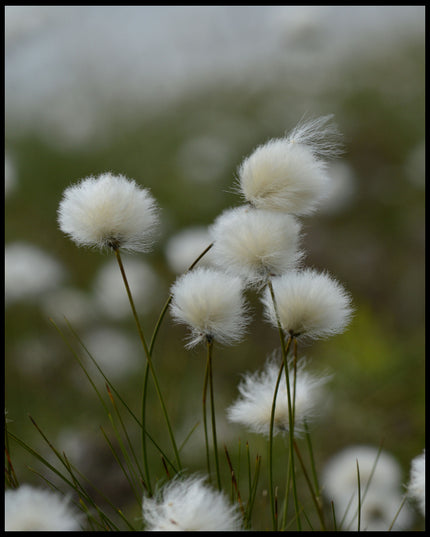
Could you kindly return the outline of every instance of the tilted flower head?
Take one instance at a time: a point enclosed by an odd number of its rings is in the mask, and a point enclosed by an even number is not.
[[[407,490],[409,497],[413,499],[418,502],[418,505],[423,516],[425,516],[425,449],[422,454],[414,458],[411,463],[410,474],[410,478]]]
[[[286,271],[296,267],[303,254],[299,249],[300,225],[293,216],[277,212],[254,209],[248,206],[240,206],[223,212],[215,221],[210,230],[214,245],[212,251],[212,258],[223,270],[241,276],[250,284],[265,283],[269,276],[279,275]]]
[[[295,336],[303,336],[315,339],[322,338],[341,332],[345,329],[352,315],[351,300],[344,288],[335,280],[325,273],[320,273],[312,269],[305,269],[301,271],[292,271],[272,280],[276,304],[280,322],[284,331]],[[266,289],[262,299],[265,309],[265,316],[277,328],[277,321],[276,312],[270,292]]]
[[[69,501],[53,491],[36,488],[29,485],[22,485],[16,489],[10,489],[5,492],[5,531],[80,531],[80,525],[82,521],[82,517],[79,512],[75,512],[70,505]]]
[[[329,194],[329,178],[326,168],[326,159],[337,156],[340,152],[339,134],[334,124],[330,122],[332,116],[324,116],[319,118],[300,123],[286,138],[274,139],[259,147],[243,161],[239,168],[238,175],[239,188],[245,199],[256,207],[261,209],[278,210],[298,215],[311,214],[321,200]]]
[[[58,211],[58,219],[61,230],[66,234],[79,246],[97,247],[101,249],[108,248],[118,248],[131,251],[147,251],[151,245],[153,233],[158,220],[158,216],[156,204],[148,189],[139,187],[135,182],[122,175],[114,175],[110,173],[104,173],[96,177],[90,176],[71,186],[65,190]]]
[[[280,368],[280,361],[271,357],[266,363],[262,372],[248,373],[244,375],[238,387],[240,394],[239,398],[226,410],[229,421],[241,424],[256,433],[269,435],[271,414],[275,388]],[[301,360],[297,368],[296,387],[294,432],[298,435],[303,431],[304,423],[310,421],[315,418],[324,400],[324,385],[329,381],[329,376],[319,376],[306,370],[305,361]],[[283,372],[279,386],[276,401],[273,433],[277,434],[289,431],[289,421],[288,402],[285,373]],[[291,384],[294,375],[291,365],[288,370]]]
[[[203,478],[193,476],[186,478],[176,478],[165,485],[154,498],[144,498],[142,511],[145,524],[145,530],[152,531],[238,531],[242,530],[240,513],[236,507],[230,503],[225,495],[206,484]]]
[[[380,451],[377,447],[365,445],[351,445],[331,457],[322,469],[321,480],[322,489],[328,501],[333,501],[336,514],[336,519],[340,521],[346,513],[342,529],[357,530],[358,489],[357,460],[360,477],[360,486],[362,493],[367,490],[362,499],[361,514],[361,526],[362,530],[387,531],[397,512],[402,502],[401,485],[401,466],[394,456],[385,451]],[[393,529],[407,528],[412,521],[412,513],[406,504],[400,512]]]
[[[241,340],[247,320],[245,300],[243,294],[243,285],[241,279],[209,268],[199,267],[177,278],[171,289],[172,299],[170,306],[172,316],[177,322],[188,325],[191,329],[190,341],[186,347],[190,348],[207,338],[213,338],[221,343],[228,344]]]

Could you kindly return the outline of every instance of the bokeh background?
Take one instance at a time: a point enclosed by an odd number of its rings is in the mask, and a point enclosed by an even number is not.
[[[52,456],[29,420],[29,413],[52,441],[129,515],[139,517],[139,508],[100,431],[100,424],[111,434],[105,411],[50,317],[90,367],[90,363],[63,321],[65,315],[136,414],[139,410],[144,359],[113,260],[108,255],[78,248],[57,229],[56,212],[64,189],[78,179],[106,171],[123,174],[150,188],[161,209],[161,231],[152,253],[125,258],[144,327],[150,334],[174,279],[192,254],[190,237],[178,247],[179,233],[192,231],[202,250],[206,229],[220,212],[243,202],[233,189],[237,166],[257,145],[288,132],[302,118],[332,114],[344,138],[345,154],[331,166],[335,186],[330,201],[312,217],[304,218],[306,265],[330,272],[352,293],[356,314],[346,334],[301,348],[315,370],[332,372],[327,408],[312,428],[317,465],[349,444],[381,445],[398,459],[406,483],[411,460],[424,449],[424,194],[424,6],[5,6],[5,307],[5,399],[9,429],[52,461]],[[232,348],[215,348],[215,381],[220,443],[226,442],[235,465],[239,465],[248,440],[252,456],[267,454],[263,439],[227,424],[223,410],[235,399],[241,374],[261,368],[267,355],[277,346],[277,335],[262,319],[258,298],[253,294],[254,320],[249,338]],[[184,351],[185,328],[174,326],[167,316],[160,332],[154,359],[178,439],[184,439],[201,417],[201,394],[205,360],[204,349]],[[29,466],[56,480],[22,449],[12,443],[12,454],[19,480],[41,483]],[[184,449],[184,461],[189,470],[205,469],[201,423]],[[150,390],[148,417],[150,430],[161,443],[166,438],[157,397]],[[269,526],[268,509],[264,510],[266,473],[263,461],[256,530]],[[285,467],[285,444],[278,438],[276,471],[282,486]],[[163,478],[163,467],[155,450],[150,456],[154,474]],[[140,435],[130,420],[130,433],[138,445]],[[226,484],[229,469],[222,458]],[[104,394],[103,382],[93,373]],[[416,528],[423,522],[416,514]]]

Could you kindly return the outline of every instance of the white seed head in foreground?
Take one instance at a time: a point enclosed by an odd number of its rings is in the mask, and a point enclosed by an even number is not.
[[[167,483],[154,498],[144,498],[142,511],[145,524],[145,530],[150,531],[241,531],[241,517],[237,508],[230,503],[225,495],[206,484],[203,478],[196,477],[178,478]]]
[[[284,332],[299,336],[308,337],[314,339],[327,337],[342,332],[349,322],[353,311],[350,304],[351,300],[349,295],[339,283],[328,275],[311,269],[305,269],[301,271],[292,271],[272,280],[273,287],[279,319]],[[277,321],[276,312],[269,289],[266,289],[262,299],[265,309],[265,316],[277,328]]]
[[[272,357],[267,361],[263,370],[252,374],[248,373],[244,375],[238,387],[240,394],[239,398],[227,409],[227,416],[229,421],[243,425],[253,432],[269,436],[271,413],[275,388],[281,364],[280,360],[276,360]],[[315,418],[321,410],[324,399],[324,386],[329,380],[329,376],[321,376],[308,372],[305,367],[305,363],[302,359],[297,368],[294,434],[300,435],[303,431],[305,421],[308,423]],[[289,428],[289,420],[288,403],[285,372],[283,372],[279,386],[276,401],[273,434],[288,432]],[[290,365],[289,370],[290,383],[293,383],[293,371]]]
[[[238,275],[251,284],[265,283],[269,276],[279,275],[290,269],[296,268],[303,254],[299,249],[300,231],[301,227],[299,223],[293,216],[277,212],[255,209],[248,206],[242,206],[224,211],[215,221],[210,230],[211,236],[214,243],[212,250],[212,258],[217,265],[227,272]]]
[[[401,481],[402,477],[401,466],[394,456],[373,446],[361,445],[353,445],[347,447],[330,458],[323,468],[321,476],[321,483],[323,492],[329,502],[333,500],[336,514],[336,519],[340,521],[347,512],[342,529],[357,530],[357,508],[358,504],[357,493],[358,488],[357,465],[358,460],[361,492],[368,489],[362,504],[361,519],[361,526],[362,530],[387,531],[396,514],[402,501]],[[404,505],[393,529],[407,528],[412,518],[412,513],[408,506]]]
[[[240,340],[243,335],[247,321],[245,301],[243,295],[243,285],[241,279],[209,268],[199,267],[179,277],[171,288],[172,299],[170,307],[172,317],[179,323],[188,325],[191,329],[190,341],[186,347],[190,348],[207,338],[212,338],[221,343],[230,344]]]
[[[422,454],[414,458],[411,463],[410,474],[410,478],[407,490],[409,497],[417,501],[418,505],[423,516],[425,516],[425,449]]]
[[[64,192],[58,211],[58,220],[60,228],[67,235],[79,246],[97,247],[101,249],[110,248],[120,248],[124,250],[144,252],[148,250],[152,243],[153,233],[158,221],[158,214],[156,204],[148,189],[139,187],[133,180],[128,179],[122,175],[114,175],[110,173],[104,173],[96,177],[91,176],[68,188]]]
[[[301,123],[285,138],[271,140],[265,144],[260,146],[249,156],[243,161],[238,170],[238,186],[244,198],[257,208],[273,210],[278,210],[297,215],[304,215],[312,213],[320,202],[330,193],[330,178],[327,172],[327,166],[326,159],[337,156],[341,151],[341,147],[339,133],[336,127],[331,121],[332,115],[323,117]]]
[[[16,489],[10,489],[5,492],[5,531],[80,531],[80,525],[82,521],[82,516],[71,507],[69,501],[53,491],[36,488],[28,485],[22,485]]]

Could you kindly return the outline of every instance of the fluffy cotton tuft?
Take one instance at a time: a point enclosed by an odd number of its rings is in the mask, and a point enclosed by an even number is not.
[[[221,492],[215,490],[204,482],[204,478],[196,477],[178,478],[167,483],[159,492],[155,498],[144,498],[142,511],[145,524],[145,530],[150,531],[238,531],[242,529],[240,513],[237,508],[229,503],[227,497]]]
[[[40,489],[27,485],[22,485],[16,489],[10,489],[5,492],[5,531],[81,531],[80,525],[83,517],[71,508],[69,501],[53,491]]]
[[[275,388],[280,366],[280,361],[272,358],[266,362],[264,369],[260,372],[248,373],[244,375],[238,387],[240,394],[239,398],[227,409],[227,416],[229,421],[243,425],[254,433],[269,435],[271,414]],[[305,368],[305,363],[302,359],[297,369],[295,405],[295,418],[294,429],[295,435],[300,435],[303,431],[304,421],[308,422],[315,418],[324,400],[324,385],[329,381],[329,376],[318,376],[309,372]],[[277,394],[275,410],[273,434],[284,433],[289,430],[289,422],[288,401],[285,374],[283,371]],[[290,365],[289,370],[290,383],[293,383],[293,371]],[[291,395],[293,390],[291,386]]]
[[[425,449],[422,454],[414,458],[411,463],[410,474],[410,478],[407,490],[409,497],[413,499],[418,502],[418,505],[423,516],[425,516]]]
[[[337,453],[330,458],[323,468],[321,479],[322,490],[329,502],[333,501],[336,515],[336,519],[339,523],[345,515],[344,523],[341,529],[353,531],[357,530],[358,491],[357,460],[359,465],[360,487],[363,496],[361,510],[361,529],[371,531],[388,531],[391,524],[402,502],[401,483],[401,468],[399,463],[391,454],[384,451],[379,452],[378,448],[365,445],[352,445]],[[410,525],[413,518],[412,511],[405,504],[400,512],[393,529],[407,529]]]
[[[213,338],[220,343],[229,344],[236,342],[242,338],[247,320],[245,303],[243,295],[243,284],[239,277],[232,276],[204,267],[199,267],[179,277],[171,288],[172,300],[170,306],[172,317],[179,323],[188,325],[191,329],[190,340],[186,347],[190,348],[207,338]]]
[[[265,144],[260,146],[249,156],[243,161],[238,170],[238,186],[244,198],[257,208],[282,211],[298,215],[304,215],[312,213],[320,202],[330,193],[329,184],[330,180],[325,159],[337,156],[340,152],[339,134],[334,124],[330,123],[332,116],[326,116],[309,121],[299,123],[293,131],[285,138],[271,140]]]
[[[353,311],[350,305],[350,297],[341,285],[325,273],[320,273],[312,269],[305,269],[301,271],[292,271],[272,280],[273,288],[280,322],[284,331],[297,337],[301,336],[314,339],[327,337],[342,332],[349,322]],[[265,316],[277,328],[277,321],[276,312],[269,289],[266,289],[262,299],[265,309]]]
[[[215,221],[210,230],[214,245],[212,249],[212,258],[216,264],[229,273],[236,274],[243,278],[249,284],[265,283],[270,276],[279,275],[296,267],[303,255],[299,249],[300,225],[293,216],[277,212],[254,209],[248,206],[242,206],[224,211]]]
[[[91,176],[68,188],[64,192],[58,211],[58,219],[61,230],[66,234],[79,246],[97,247],[101,249],[112,248],[120,248],[124,250],[146,252],[152,244],[153,233],[158,221],[158,214],[156,204],[148,189],[141,188],[132,180],[128,179],[122,175],[114,175],[110,173],[104,173],[96,177]]]

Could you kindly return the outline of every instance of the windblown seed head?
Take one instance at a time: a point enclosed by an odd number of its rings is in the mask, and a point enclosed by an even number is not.
[[[145,530],[150,531],[238,531],[242,530],[240,513],[237,508],[230,503],[224,493],[215,490],[204,482],[203,478],[194,476],[187,478],[175,478],[162,487],[154,498],[144,498],[142,510],[145,524]]]
[[[210,230],[214,245],[212,251],[212,260],[224,270],[230,273],[240,275],[248,284],[258,284],[265,283],[270,276],[279,275],[296,267],[304,254],[299,250],[300,224],[293,216],[277,212],[255,209],[248,206],[242,206],[224,211],[215,221]]]
[[[260,372],[248,373],[244,375],[238,387],[240,394],[239,398],[226,410],[229,421],[241,424],[256,433],[269,435],[271,414],[276,383],[280,368],[281,362],[273,356],[266,362],[264,369]],[[305,420],[308,424],[318,413],[324,400],[324,385],[329,381],[329,375],[319,376],[306,370],[305,360],[301,360],[297,369],[296,385],[294,435],[300,435],[303,431]],[[289,430],[289,420],[288,401],[285,374],[284,370],[279,386],[276,401],[273,434],[284,433]],[[289,370],[290,383],[293,382],[293,369],[290,365]],[[293,390],[291,386],[291,395]]]
[[[247,321],[245,301],[243,295],[243,285],[241,279],[209,268],[199,267],[179,277],[171,288],[172,300],[170,307],[172,316],[177,322],[188,325],[191,329],[190,341],[186,347],[190,348],[207,338],[212,338],[221,343],[230,344],[240,340],[243,335]]]
[[[422,454],[414,458],[411,463],[410,473],[410,477],[407,490],[409,497],[417,501],[418,505],[423,516],[425,516],[425,449]]]
[[[293,131],[285,138],[273,139],[260,146],[249,156],[243,161],[238,170],[238,187],[244,198],[257,208],[282,211],[298,215],[304,215],[312,213],[320,201],[329,194],[328,186],[330,179],[327,173],[326,159],[337,156],[341,151],[339,136],[336,126],[330,122],[332,116],[325,116],[313,120],[299,123]]]
[[[5,492],[5,531],[80,531],[80,527],[82,520],[82,516],[71,507],[69,501],[53,491],[36,488],[25,484],[16,489],[10,489]]]
[[[314,339],[327,337],[342,332],[349,322],[352,314],[351,301],[350,297],[341,285],[325,273],[319,273],[311,269],[305,269],[301,271],[292,271],[272,280],[277,310],[281,325],[284,331],[297,337],[302,336]],[[262,299],[265,309],[265,314],[268,320],[276,327],[278,326],[276,312],[270,292],[266,289]]]
[[[158,217],[156,204],[148,189],[140,188],[134,180],[130,180],[122,175],[114,175],[110,173],[104,173],[96,177],[91,176],[68,188],[64,192],[58,211],[58,219],[61,230],[66,234],[79,246],[96,247],[102,249],[110,248],[146,252],[152,244],[153,233],[158,221]]]

